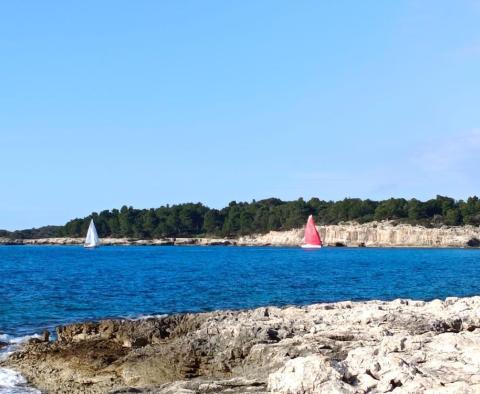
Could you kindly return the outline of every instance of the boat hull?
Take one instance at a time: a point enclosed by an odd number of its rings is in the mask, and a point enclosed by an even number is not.
[[[303,244],[302,243],[301,248],[306,249],[318,249],[322,248],[322,245]]]
[[[93,249],[99,246],[97,245],[84,245],[84,248],[91,249]]]

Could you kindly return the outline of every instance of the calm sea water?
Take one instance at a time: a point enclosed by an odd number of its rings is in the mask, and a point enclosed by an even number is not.
[[[0,334],[15,336],[30,334],[64,323],[110,317],[134,317],[142,315],[235,308],[246,308],[268,305],[305,304],[328,301],[403,298],[428,299],[480,294],[480,250],[444,249],[407,249],[329,248],[309,252],[298,248],[187,247],[104,247],[93,250],[72,246],[57,247],[53,246],[0,246]]]

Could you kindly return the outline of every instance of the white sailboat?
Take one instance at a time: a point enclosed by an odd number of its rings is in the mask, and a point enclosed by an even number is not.
[[[95,225],[93,219],[91,219],[84,245],[85,248],[94,248],[99,246],[100,244],[100,240],[97,233]]]

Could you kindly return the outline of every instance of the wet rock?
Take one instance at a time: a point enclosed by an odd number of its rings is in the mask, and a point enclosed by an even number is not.
[[[45,330],[42,334],[41,338],[43,341],[44,342],[49,342],[50,338],[50,332],[47,330]]]

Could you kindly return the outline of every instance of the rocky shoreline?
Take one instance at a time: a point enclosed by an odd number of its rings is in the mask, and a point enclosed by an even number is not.
[[[334,303],[282,308],[272,307],[241,311],[222,311],[206,313],[177,315],[141,320],[109,320],[57,327],[57,341],[48,341],[48,336],[33,340],[0,364],[20,372],[35,386],[48,393],[208,393],[459,393],[480,393],[480,297],[466,298],[450,298],[428,302],[407,300]]]
[[[159,239],[143,240],[124,238],[102,238],[101,241],[102,246],[185,246],[189,245],[192,246],[196,245],[203,246],[224,246],[237,245],[236,240],[230,239],[204,238],[165,238]],[[4,238],[0,238],[0,245],[83,245],[85,240],[84,238],[59,237],[59,238],[24,239],[19,239],[13,240]]]
[[[429,228],[404,224],[397,224],[390,222],[371,222],[363,224],[352,223],[324,226],[316,226],[326,246],[371,247],[480,247],[480,226],[468,226]],[[286,231],[273,231],[266,234],[258,234],[240,237],[235,239],[217,238],[168,238],[148,240],[142,240],[123,238],[102,238],[102,244],[108,246],[120,245],[145,246],[199,245],[204,246],[297,246],[302,243],[303,233],[303,228]],[[79,245],[84,243],[84,238],[60,238],[26,239],[13,240],[5,238],[0,238],[0,245]]]

